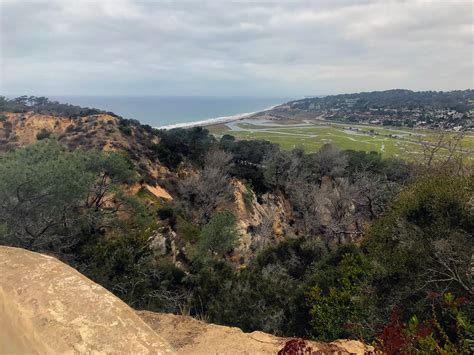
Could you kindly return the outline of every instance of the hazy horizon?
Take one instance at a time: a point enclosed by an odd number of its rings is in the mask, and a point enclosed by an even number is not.
[[[66,96],[141,96],[304,97],[399,88],[415,90],[444,90],[473,88],[473,40],[474,4],[470,1],[334,1],[299,1],[253,2],[110,0],[101,1],[79,0],[0,0],[0,49],[1,67],[0,94],[17,95]]]

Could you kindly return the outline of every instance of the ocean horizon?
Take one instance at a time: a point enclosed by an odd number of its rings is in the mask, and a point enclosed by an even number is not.
[[[70,96],[49,96],[50,99],[64,103],[99,109],[112,112],[125,118],[137,120],[144,124],[159,128],[183,127],[214,122],[226,121],[243,117],[248,114],[261,111],[294,99],[287,97],[240,97],[218,96],[103,96]]]

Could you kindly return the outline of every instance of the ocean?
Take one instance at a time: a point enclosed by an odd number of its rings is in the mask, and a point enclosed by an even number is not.
[[[291,100],[291,98],[228,97],[168,96],[56,96],[51,96],[50,99],[65,103],[104,110],[113,112],[125,118],[131,118],[154,127],[166,127],[166,128],[191,126],[203,123],[225,121],[244,116],[249,113],[257,112]]]

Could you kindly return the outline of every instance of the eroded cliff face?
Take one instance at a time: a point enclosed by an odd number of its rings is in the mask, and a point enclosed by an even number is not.
[[[219,354],[223,355],[248,354],[276,354],[289,339],[283,338],[260,332],[244,333],[238,328],[207,324],[187,316],[181,316],[143,311],[135,311],[105,289],[53,257],[17,248],[0,246],[0,354],[181,354]],[[373,348],[353,340],[339,340],[329,344],[313,342],[306,342],[312,351],[327,354],[363,354],[374,350]]]
[[[151,134],[141,126],[137,124],[133,124],[129,134],[124,134],[120,119],[108,114],[100,114],[74,118],[34,113],[35,112],[18,113],[4,112],[5,120],[0,122],[0,152],[9,150],[36,142],[38,133],[45,130],[62,144],[72,149],[78,148],[111,151],[125,151],[132,160],[141,176],[149,180],[158,178],[168,171],[163,165],[157,164],[151,159],[150,145],[159,143],[159,139]]]
[[[263,195],[259,198],[239,180],[235,179],[232,182],[234,196],[233,203],[231,207],[236,217],[237,225],[237,229],[239,236],[239,245],[236,252],[245,259],[249,259],[254,255],[267,246],[274,244],[290,236],[294,233],[288,223],[290,215],[289,208],[285,205],[285,201],[282,197],[268,193]]]

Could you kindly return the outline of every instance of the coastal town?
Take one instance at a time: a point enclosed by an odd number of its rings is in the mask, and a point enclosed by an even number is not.
[[[453,131],[474,131],[474,90],[470,90],[446,92],[415,92],[408,90],[389,90],[381,92],[350,94],[310,98],[290,102],[275,109],[273,113],[286,114],[292,111],[304,116],[338,122],[416,128],[426,128],[433,129],[440,128]]]

